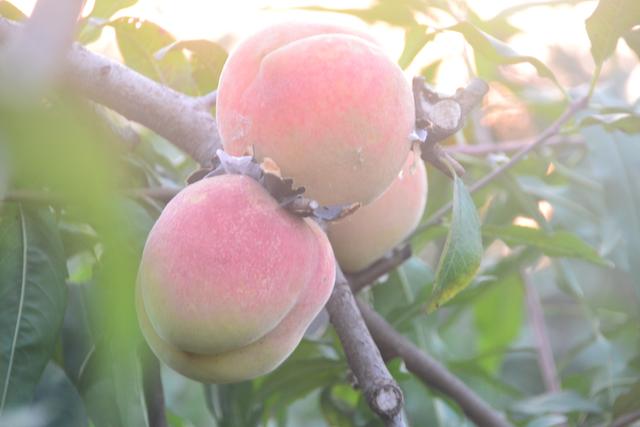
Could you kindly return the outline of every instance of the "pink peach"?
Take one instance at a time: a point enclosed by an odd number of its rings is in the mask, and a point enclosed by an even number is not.
[[[363,269],[384,255],[409,235],[419,223],[426,205],[427,189],[427,178],[424,164],[419,157],[411,153],[402,171],[390,187],[377,199],[371,203],[359,209],[351,215],[329,224],[328,235],[340,265],[346,272],[355,272]]]
[[[225,150],[234,156],[252,152],[259,159],[269,157],[277,163],[284,175],[293,178],[295,183],[305,187],[307,195],[325,205],[372,201],[389,186],[401,168],[410,148],[410,135],[414,126],[414,103],[411,89],[400,68],[388,58],[372,38],[361,32],[348,28],[325,24],[288,22],[261,31],[241,43],[228,59],[221,75],[216,110],[218,126]]]
[[[325,304],[333,287],[335,269],[331,247],[325,235],[313,221],[296,217],[286,211],[252,178],[236,175],[226,175],[202,180],[181,191],[166,207],[150,233],[144,250],[138,278],[137,301],[139,323],[149,344],[158,357],[174,369],[193,378],[210,382],[240,381],[268,372],[280,364],[297,345],[306,327]]]

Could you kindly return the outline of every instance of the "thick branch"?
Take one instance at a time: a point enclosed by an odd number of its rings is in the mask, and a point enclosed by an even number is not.
[[[209,165],[214,157],[216,151],[221,145],[215,121],[206,105],[211,105],[212,98],[199,99],[190,97],[158,83],[120,64],[100,55],[91,52],[75,43],[66,57],[65,78],[66,84],[75,89],[88,98],[119,113],[128,119],[141,124],[167,139],[187,153],[202,165]],[[17,33],[21,26],[0,17],[0,42]]]
[[[335,287],[326,307],[333,325],[340,339],[348,362],[371,409],[382,418],[387,426],[399,427],[405,425],[402,416],[403,395],[400,388],[390,374],[369,332],[361,315],[354,297],[347,281],[338,265]]]
[[[439,391],[456,402],[468,417],[472,421],[481,427],[508,427],[512,425],[500,413],[494,410],[459,379],[438,362],[423,352],[386,322],[386,320],[365,303],[357,302],[361,313],[378,347],[387,361],[397,356],[403,360],[408,370],[422,380],[426,385]]]

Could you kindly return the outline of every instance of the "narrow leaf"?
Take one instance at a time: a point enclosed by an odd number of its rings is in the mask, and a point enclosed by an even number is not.
[[[66,269],[62,245],[51,213],[47,210],[28,209],[18,205],[5,205],[0,213],[0,414],[6,408],[30,402],[41,375],[53,351],[63,319],[66,301],[66,289],[65,285]]]
[[[454,187],[452,217],[451,226],[441,255],[432,296],[428,304],[427,311],[432,312],[451,299],[461,291],[466,288],[475,275],[480,264],[483,252],[482,242],[480,230],[480,220],[472,199],[462,180],[456,176],[454,180]]]
[[[500,239],[510,246],[520,245],[524,245],[536,248],[546,255],[553,257],[567,257],[583,259],[598,265],[609,266],[608,262],[599,256],[595,249],[593,248],[576,235],[570,232],[565,231],[547,232],[543,230],[520,226],[512,225],[506,226],[486,225],[481,229],[484,236]]]

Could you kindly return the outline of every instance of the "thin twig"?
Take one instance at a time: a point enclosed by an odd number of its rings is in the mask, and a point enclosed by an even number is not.
[[[503,141],[503,142],[466,145],[453,145],[443,146],[443,149],[450,154],[460,154],[476,156],[482,156],[495,153],[506,153],[518,151],[532,143],[532,139],[523,139],[521,140]],[[580,137],[576,137],[555,135],[547,140],[544,146],[584,146],[585,140]]]
[[[630,425],[634,422],[640,419],[640,410],[626,414],[625,414],[615,419],[608,427],[625,427]]]
[[[544,314],[539,296],[534,284],[532,282],[530,272],[522,270],[521,275],[525,288],[526,301],[529,314],[531,327],[533,331],[538,358],[539,367],[546,390],[550,392],[559,392],[561,388],[558,378],[556,366],[550,341],[545,323]]]
[[[528,145],[525,146],[521,149],[507,162],[493,170],[477,181],[469,188],[470,193],[474,193],[485,187],[499,176],[513,167],[535,149],[560,131],[563,125],[567,122],[579,111],[587,106],[589,98],[585,97],[570,105],[561,116]],[[424,223],[419,226],[408,239],[433,226],[439,224],[452,208],[453,204],[449,202],[437,211]]]
[[[356,293],[374,282],[379,278],[387,274],[395,268],[411,257],[412,252],[411,245],[405,244],[394,249],[389,256],[384,257],[365,269],[359,272],[347,275],[352,291]]]
[[[130,120],[141,124],[168,140],[188,154],[202,165],[210,165],[216,151],[221,145],[220,139],[214,118],[208,109],[203,108],[200,99],[188,96],[156,82],[118,63],[100,55],[91,52],[78,44],[73,44],[67,56],[64,76],[66,84],[84,96],[117,112]],[[16,34],[22,26],[6,19],[0,17],[0,44]]]
[[[143,351],[143,376],[144,392],[149,421],[149,425],[155,427],[167,427],[168,424],[165,412],[164,394],[159,361],[153,354],[150,349],[145,347]]]
[[[395,330],[386,320],[365,303],[357,302],[361,313],[378,347],[387,361],[397,356],[403,360],[408,370],[418,377],[428,386],[437,390],[454,400],[460,407],[469,419],[481,427],[510,427],[511,425],[503,415],[493,409],[472,390],[442,365],[423,352],[406,338]]]
[[[326,307],[333,325],[341,341],[347,360],[372,411],[382,418],[386,426],[395,427],[400,427],[405,425],[402,415],[403,397],[402,391],[389,372],[378,349],[375,344],[360,313],[355,299],[347,281],[336,262],[337,270],[335,287]]]

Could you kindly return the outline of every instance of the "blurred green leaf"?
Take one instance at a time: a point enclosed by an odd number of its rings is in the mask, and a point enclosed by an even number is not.
[[[578,412],[581,413],[601,413],[601,408],[597,404],[584,398],[573,391],[563,391],[555,393],[548,393],[523,400],[513,405],[511,410],[522,414],[537,416],[544,414],[561,414]]]
[[[115,29],[118,46],[127,66],[161,83],[188,94],[196,94],[197,92],[191,73],[191,69],[186,57],[182,51],[177,49],[169,51],[160,59],[155,58],[156,52],[176,42],[175,38],[163,28],[151,22],[136,18],[128,17],[123,17],[112,21],[108,24]]]
[[[26,19],[26,15],[19,9],[10,2],[5,0],[0,0],[0,16],[12,20],[17,21],[21,21]]]
[[[399,66],[403,69],[407,68],[426,44],[433,40],[437,34],[436,32],[427,33],[427,27],[422,25],[415,25],[417,26],[412,26],[405,30],[405,38],[404,47],[398,62]]]
[[[240,383],[230,384],[218,384],[220,385],[208,384],[204,384],[205,394],[209,408],[219,427],[233,427],[237,426],[248,427],[257,427],[260,418],[262,407],[261,402],[256,402],[253,396],[253,385],[251,381],[245,381]]]
[[[563,231],[549,232],[539,229],[514,225],[500,226],[485,224],[482,229],[482,234],[485,236],[500,239],[510,246],[523,245],[534,247],[538,249],[546,255],[553,257],[569,257],[582,259],[603,266],[609,266],[608,262],[600,257],[594,248],[590,246],[579,237],[571,232]]]
[[[596,64],[600,64],[606,60],[614,51],[617,45],[618,39],[621,37],[635,25],[640,24],[640,3],[636,0],[600,0],[594,12],[586,21],[586,27],[587,33],[591,42],[591,52]]]
[[[96,0],[94,7],[91,13],[91,16],[98,18],[108,19],[119,10],[132,6],[138,2],[138,0]]]
[[[629,31],[624,37],[624,39],[628,45],[635,53],[640,60],[640,28],[633,30]]]
[[[332,387],[326,387],[320,395],[320,408],[324,419],[329,426],[334,427],[350,427],[355,426],[353,418],[353,410],[344,402],[336,398],[332,394]]]
[[[63,319],[66,302],[65,278],[67,274],[61,241],[52,213],[47,209],[35,209],[13,204],[6,204],[0,212],[0,318],[0,414],[4,409],[27,403],[32,399],[34,390],[53,351]]]
[[[186,49],[192,53],[189,59],[191,65],[192,75],[196,83],[201,94],[205,94],[210,92],[217,88],[220,75],[224,64],[228,56],[227,52],[219,44],[206,40],[185,40],[183,41],[177,41],[159,50],[155,55],[155,59],[162,60],[169,52]]]
[[[137,352],[132,348],[127,352],[123,352],[118,349],[113,355],[111,362],[115,396],[122,422],[123,427],[151,427],[149,422],[147,408],[144,393],[141,367]]]
[[[305,396],[314,390],[338,381],[345,369],[345,364],[341,361],[322,358],[314,358],[310,359],[289,360],[266,378],[257,389],[255,395],[255,401],[264,402],[268,412],[272,414],[280,409]]]
[[[298,9],[314,11],[343,13],[352,15],[357,17],[368,23],[384,22],[394,26],[407,27],[414,25],[416,23],[414,14],[416,10],[420,10],[426,5],[419,0],[376,0],[373,4],[366,8],[357,9],[353,8],[330,8],[319,6],[313,6],[299,7]]]
[[[633,112],[626,112],[624,113],[600,114],[595,114],[587,117],[580,122],[580,126],[584,126],[599,125],[609,132],[620,131],[629,134],[635,134],[640,133],[640,114]]]
[[[592,126],[581,130],[582,134],[588,142],[590,150],[590,165],[593,169],[592,173],[603,186],[601,204],[606,215],[602,220],[607,227],[616,231],[619,235],[619,239],[612,249],[610,258],[615,260],[616,267],[628,273],[639,297],[640,297],[640,283],[637,279],[640,275],[640,168],[636,165],[640,164],[640,154],[637,137],[618,132],[609,133],[599,127]]]
[[[567,425],[567,417],[557,414],[550,414],[552,415],[547,415],[539,417],[528,423],[525,427],[551,427]]]
[[[640,401],[637,396],[640,396],[640,381],[631,386],[628,390],[617,397],[614,403],[613,408],[613,416],[616,417],[629,413],[640,410]]]
[[[549,79],[564,93],[564,89],[560,84],[555,75],[548,66],[544,64],[541,60],[531,56],[520,54],[507,44],[484,32],[469,22],[462,22],[447,28],[443,30],[454,31],[460,33],[476,52],[481,54],[497,64],[508,65],[523,63],[528,63],[534,67],[539,75]]]
[[[477,332],[476,337],[478,354],[484,354],[490,351],[496,352],[506,348],[519,334],[523,325],[524,317],[524,295],[522,282],[518,274],[513,274],[499,279],[497,283],[486,285],[486,289],[476,301],[473,307],[474,311],[474,319]],[[483,358],[480,363],[488,372],[496,373],[502,360],[502,352],[497,352],[495,356]]]
[[[435,283],[432,295],[427,307],[428,312],[433,311],[452,298],[466,287],[472,280],[480,264],[483,252],[480,230],[480,220],[472,198],[461,179],[456,176],[454,182],[453,203],[451,225],[440,260],[436,274]]]
[[[46,419],[43,423],[38,425],[44,427],[83,427],[87,426],[89,422],[83,402],[74,386],[61,368],[57,365],[50,362],[47,366],[37,387],[32,405],[36,407],[40,406],[46,408]]]

